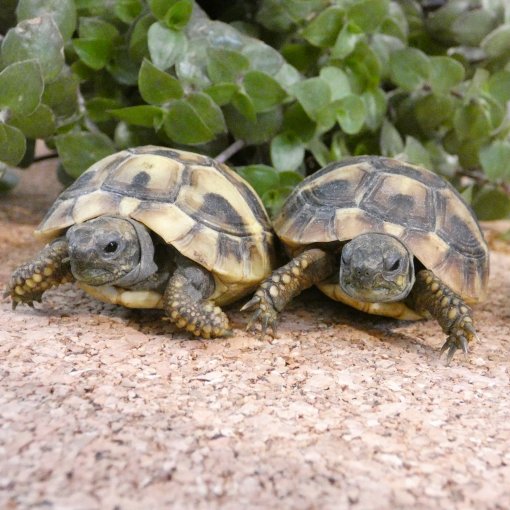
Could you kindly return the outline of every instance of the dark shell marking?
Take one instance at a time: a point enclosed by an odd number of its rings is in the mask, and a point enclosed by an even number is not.
[[[387,158],[364,156],[329,165],[306,179],[294,190],[274,222],[276,233],[294,254],[308,244],[348,240],[362,233],[373,232],[388,233],[401,239],[421,262],[455,290],[469,299],[476,300],[485,290],[488,277],[488,249],[479,226],[471,210],[452,186],[439,176],[425,169]]]

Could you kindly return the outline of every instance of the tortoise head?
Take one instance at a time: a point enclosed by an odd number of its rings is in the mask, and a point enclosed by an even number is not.
[[[69,247],[71,270],[76,279],[93,286],[110,284],[122,287],[129,287],[145,279],[158,270],[153,260],[154,248],[151,237],[146,228],[140,223],[128,218],[102,216],[73,226],[68,230],[66,236]]]
[[[339,280],[340,287],[351,297],[360,301],[369,302],[389,302],[400,301],[408,295],[414,284],[415,279],[414,272],[413,256],[402,242],[396,238],[387,234],[370,233],[360,235],[344,245],[341,256]]]

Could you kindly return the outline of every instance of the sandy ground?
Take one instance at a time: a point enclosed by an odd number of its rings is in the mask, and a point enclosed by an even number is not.
[[[384,509],[389,508],[510,509],[510,307],[510,250],[503,243],[493,243],[490,301],[476,308],[476,320],[481,339],[466,360],[458,354],[449,368],[437,357],[444,338],[435,322],[407,323],[367,316],[326,299],[314,291],[307,292],[284,313],[277,340],[262,340],[244,332],[245,318],[232,307],[229,312],[235,327],[234,338],[201,342],[173,329],[157,312],[132,311],[96,302],[71,285],[52,290],[35,311],[23,306],[13,313],[6,298],[0,304],[0,509],[116,510],[180,508],[227,509]],[[58,191],[50,162],[24,173],[22,185],[8,197],[0,197],[0,281],[3,286],[13,268],[38,250],[30,234]]]

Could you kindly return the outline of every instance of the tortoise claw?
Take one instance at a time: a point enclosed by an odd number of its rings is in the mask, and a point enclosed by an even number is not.
[[[257,305],[261,302],[261,300],[259,296],[256,295],[241,307],[240,311],[245,311],[255,307]]]
[[[469,352],[468,342],[467,338],[463,335],[450,335],[442,346],[439,357],[441,357],[447,351],[446,360],[446,366],[449,366],[453,357],[457,350],[461,349],[466,358]]]
[[[249,319],[246,328],[247,331],[254,329],[255,324],[260,322],[260,338],[263,339],[267,333],[269,327],[271,330],[271,335],[274,339],[276,335],[277,315],[278,313],[275,309],[270,298],[266,296],[265,289],[261,288],[257,292],[240,310],[243,311],[254,309],[253,313]]]
[[[246,331],[247,331],[251,330],[261,314],[262,314],[262,310],[259,308],[253,313],[248,322],[246,327]],[[241,311],[245,310],[248,308],[243,307]]]

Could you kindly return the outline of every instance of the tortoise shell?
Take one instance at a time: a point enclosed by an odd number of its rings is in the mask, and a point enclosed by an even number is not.
[[[273,259],[273,236],[269,220],[260,200],[253,189],[234,171],[206,156],[157,146],[145,146],[119,152],[104,158],[93,165],[59,196],[38,227],[35,234],[46,239],[57,237],[68,227],[102,215],[129,217],[139,221],[184,255],[212,272],[224,295],[220,302],[233,300],[270,273]]]
[[[423,168],[396,160],[377,156],[362,156],[331,164],[304,180],[288,198],[274,223],[275,231],[292,255],[297,254],[310,244],[347,241],[363,233],[387,233],[400,239],[419,261],[468,302],[475,302],[482,298],[486,290],[489,266],[488,249],[481,230],[473,213],[453,187],[441,177]]]

